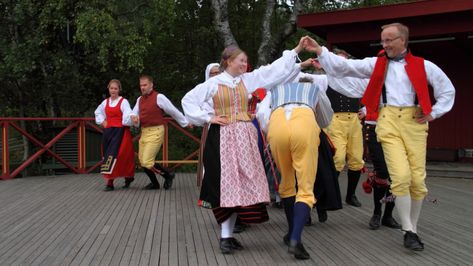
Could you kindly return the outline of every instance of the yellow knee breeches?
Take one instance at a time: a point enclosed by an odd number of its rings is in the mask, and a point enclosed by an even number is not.
[[[339,112],[334,114],[331,122],[326,131],[334,145],[336,149],[336,152],[334,156],[335,167],[337,171],[342,171],[345,165],[345,160],[348,160],[348,169],[355,171],[361,170],[364,166],[363,155],[363,150],[362,127],[356,113],[348,112]]]
[[[150,169],[155,163],[155,159],[160,149],[163,142],[164,132],[164,128],[163,124],[158,126],[154,126],[146,127],[141,128],[141,136],[139,142],[139,152],[138,152],[140,164],[142,167]]]
[[[282,176],[282,180],[279,187],[279,192],[282,198],[296,196],[296,202],[303,202],[310,206],[315,204],[313,189],[317,170],[319,138],[320,130],[316,122],[314,112],[308,108],[294,108],[289,120],[286,119],[284,109],[279,107],[271,115],[268,132],[268,138],[275,162],[280,171]],[[297,181],[297,194],[296,191],[296,179]]]
[[[418,108],[414,107],[398,107],[389,106],[381,108],[376,129],[378,140],[382,145],[388,170],[392,181],[391,188],[392,193],[397,196],[403,196],[410,193],[412,199],[419,200],[423,199],[427,193],[427,189],[425,184],[426,172],[425,168],[426,160],[426,152],[428,129],[428,123],[420,124],[416,122],[415,115]]]

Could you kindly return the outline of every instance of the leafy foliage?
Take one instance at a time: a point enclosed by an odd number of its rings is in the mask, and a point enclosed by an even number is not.
[[[122,81],[123,89],[122,93],[133,105],[139,93],[138,77],[142,72],[153,76],[158,90],[166,95],[178,106],[183,95],[204,79],[204,70],[207,63],[218,62],[223,46],[213,26],[213,13],[209,1],[197,0],[112,0],[108,1],[92,0],[21,0],[11,1],[1,0],[0,5],[0,79],[0,116],[51,117],[91,117],[96,107],[107,95],[106,85],[110,79],[117,78]],[[248,0],[231,0],[228,6],[231,29],[240,46],[249,54],[250,64],[255,65],[261,36],[261,23],[266,1]],[[399,0],[305,0],[305,12],[319,11],[400,2]],[[270,23],[273,33],[278,33],[291,14],[293,1],[278,0]],[[286,47],[294,47],[298,39],[308,33],[300,29],[291,39],[286,41]],[[32,124],[28,130],[38,132],[47,127]]]

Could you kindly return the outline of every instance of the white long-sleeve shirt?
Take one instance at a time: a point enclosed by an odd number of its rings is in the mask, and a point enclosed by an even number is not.
[[[106,107],[107,100],[110,99],[109,106],[113,107],[117,106],[118,103],[122,97],[120,95],[117,99],[113,100],[110,98],[104,100],[97,108],[94,112],[95,116],[95,120],[98,125],[101,125],[106,119],[105,107]],[[121,104],[120,109],[123,115],[122,116],[122,124],[125,126],[131,126],[132,124],[131,117],[132,111],[129,102],[125,99],[124,98]]]
[[[327,74],[327,78],[328,86],[338,92],[343,91],[345,92],[344,95],[348,97],[355,98],[360,98],[359,93],[356,93],[362,90],[365,90],[369,82],[369,79],[365,79],[349,77],[337,78]]]
[[[178,122],[181,127],[186,127],[189,123],[185,116],[178,110],[166,96],[158,92],[158,97],[157,95],[156,100],[157,106],[161,108],[164,112],[172,117]],[[139,116],[139,105],[141,97],[140,95],[137,100],[132,112],[133,115]]]
[[[416,94],[407,74],[404,67],[407,63],[404,59],[399,61],[389,60],[387,70],[385,81],[387,104],[389,105],[403,107],[415,106],[415,98]],[[322,51],[318,58],[321,65],[328,74],[337,77],[343,77],[348,76],[360,78],[370,78],[374,69],[377,57],[370,57],[359,60],[347,59],[329,52],[327,48],[322,47]],[[425,60],[424,62],[427,79],[428,84],[432,86],[436,102],[432,107],[432,111],[430,115],[435,119],[440,117],[451,109],[454,103],[455,91],[454,87],[450,80],[442,70],[432,62]],[[362,97],[367,87],[360,88],[341,88],[339,92],[351,97]]]
[[[250,94],[258,88],[271,88],[281,83],[292,73],[296,61],[297,53],[293,50],[289,51],[284,51],[283,56],[275,61],[270,65],[263,66],[251,72],[240,75],[236,77],[231,76],[229,73],[225,72],[213,77],[198,85],[184,96],[181,102],[185,114],[190,123],[197,125],[202,125],[209,122],[213,115],[201,108],[205,102],[210,103],[213,109],[213,101],[209,101],[217,92],[219,84],[234,88],[241,82],[243,82],[249,94]]]

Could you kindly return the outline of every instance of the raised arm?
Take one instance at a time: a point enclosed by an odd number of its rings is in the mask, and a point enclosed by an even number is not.
[[[364,78],[370,78],[373,71],[376,60],[376,58],[372,57],[359,60],[355,59],[347,59],[341,56],[339,56],[331,52],[326,48],[322,46],[322,53],[318,56],[319,62],[327,74],[339,78],[347,77]]]
[[[263,66],[249,73],[243,74],[243,80],[249,93],[251,93],[258,88],[262,87],[265,88],[270,88],[274,87],[279,84],[283,83],[293,73],[296,63],[297,53],[293,50],[289,51],[287,50],[283,52],[283,56],[278,59],[269,65]]]
[[[280,84],[288,83],[292,83],[296,82],[297,83],[301,77],[308,77],[305,75],[311,75],[301,72],[302,70],[307,68],[313,65],[313,64],[315,60],[316,59],[310,58],[300,63],[296,63],[293,68],[292,73]]]
[[[249,94],[258,88],[272,88],[278,85],[283,83],[293,75],[295,70],[297,70],[295,65],[296,63],[298,53],[305,49],[308,41],[309,36],[303,36],[300,40],[297,46],[292,50],[288,50],[284,51],[282,56],[271,64],[270,65],[262,66],[252,72],[243,74],[243,79]]]
[[[315,40],[309,37],[306,42],[305,49],[308,51],[316,53],[318,56],[319,62],[326,72],[328,74],[339,78],[348,76],[352,77],[361,78],[369,78],[371,75],[377,58],[366,58],[362,60],[345,59],[345,58],[334,54],[328,51],[328,49],[319,45]]]

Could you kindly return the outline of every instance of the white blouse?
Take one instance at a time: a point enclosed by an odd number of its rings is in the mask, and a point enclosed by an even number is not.
[[[106,107],[107,100],[110,99],[109,106],[113,107],[117,106],[118,103],[122,97],[120,95],[117,99],[113,100],[110,98],[104,100],[97,108],[94,113],[95,115],[95,120],[98,125],[101,125],[106,119],[105,107]],[[123,115],[122,116],[122,124],[125,126],[131,126],[132,124],[130,115],[132,113],[130,105],[127,99],[123,99],[122,103],[121,104],[120,109]]]
[[[182,106],[185,114],[190,123],[199,126],[209,122],[213,115],[201,107],[207,102],[213,107],[213,101],[210,101],[217,92],[219,84],[225,85],[231,88],[235,88],[242,80],[249,95],[258,88],[264,88],[269,89],[283,82],[287,77],[293,73],[294,66],[296,63],[297,53],[293,50],[290,51],[284,51],[283,56],[269,65],[263,66],[251,72],[240,75],[236,77],[231,76],[229,73],[225,72],[213,77],[198,85],[186,94],[182,100]]]
[[[394,106],[407,107],[415,105],[415,91],[408,77],[404,67],[408,63],[403,59],[399,61],[389,60],[385,82],[386,90],[387,104]],[[328,74],[337,77],[344,77],[348,76],[360,78],[370,78],[376,62],[377,57],[369,57],[359,60],[351,59],[347,59],[329,52],[326,47],[322,47],[322,53],[318,56],[320,64]],[[436,102],[432,107],[431,115],[434,119],[440,117],[451,109],[453,105],[455,96],[455,90],[453,85],[450,80],[442,70],[432,62],[425,60],[424,63],[428,83],[433,87],[434,97]],[[340,88],[339,92],[351,97],[362,97],[367,87],[352,88]]]
[[[158,95],[156,99],[157,106],[161,108],[164,112],[172,117],[178,122],[181,127],[186,127],[189,123],[185,116],[178,110],[166,96],[160,93],[158,93]],[[132,111],[132,115],[139,116],[139,105],[141,97],[140,95],[137,100],[135,105]]]

